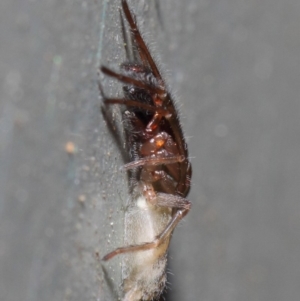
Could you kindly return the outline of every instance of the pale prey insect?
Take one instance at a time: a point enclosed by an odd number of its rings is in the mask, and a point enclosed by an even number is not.
[[[121,22],[127,61],[120,66],[120,74],[104,66],[100,68],[103,73],[123,83],[124,98],[108,98],[104,93],[100,83],[99,86],[105,105],[119,104],[123,106],[123,122],[125,131],[130,162],[123,167],[130,172],[132,198],[125,214],[125,246],[116,249],[103,257],[104,262],[120,254],[126,254],[125,269],[123,283],[124,296],[122,301],[145,301],[152,300],[158,297],[164,289],[166,280],[166,256],[172,232],[181,219],[189,212],[191,204],[185,197],[189,193],[191,173],[191,167],[188,157],[187,147],[172,97],[143,39],[137,26],[135,17],[129,8],[126,0],[122,0]],[[129,25],[129,37],[126,32],[125,25],[125,19]]]

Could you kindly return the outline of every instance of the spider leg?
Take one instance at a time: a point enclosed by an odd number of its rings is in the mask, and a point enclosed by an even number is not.
[[[161,80],[162,79],[159,71],[141,35],[134,19],[134,15],[131,13],[127,3],[126,0],[122,0],[122,5],[125,16],[129,24],[132,33],[136,42],[139,52],[139,54],[143,63],[147,62],[151,68],[153,73],[157,78]]]
[[[190,209],[191,207],[191,202],[184,198],[177,195],[164,193],[157,193],[156,196],[155,200],[154,205],[161,207],[167,207],[187,210],[185,214],[186,215]]]
[[[176,163],[179,163],[185,160],[185,159],[183,156],[179,155],[175,156],[170,156],[157,158],[153,157],[145,157],[139,160],[133,161],[124,165],[122,168],[122,169],[127,170],[133,169],[142,166],[153,166],[160,165],[164,164],[164,165]]]
[[[104,66],[100,66],[102,67],[100,68],[103,73],[111,77],[113,77],[124,83],[126,83],[146,90],[150,90],[158,94],[163,94],[164,92],[164,90],[156,86],[151,86],[145,82],[140,81],[131,77],[121,74],[117,73],[114,71]]]

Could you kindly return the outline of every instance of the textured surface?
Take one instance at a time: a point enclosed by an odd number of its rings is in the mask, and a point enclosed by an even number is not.
[[[158,1],[131,1],[146,35],[146,40],[153,43],[161,62],[167,67],[170,86],[178,93],[184,131],[187,135],[193,164],[193,185],[189,198],[193,203],[192,211],[174,232],[170,261],[170,300],[200,301],[296,300],[300,294],[299,280],[300,276],[300,184],[300,117],[300,59],[300,6],[298,0],[278,0],[242,1],[162,0]],[[2,0],[0,4],[0,215],[0,299],[5,301],[82,300],[116,300],[115,293],[121,276],[117,259],[106,266],[106,280],[98,257],[122,243],[122,206],[128,198],[125,178],[118,170],[122,162],[120,153],[106,126],[100,110],[97,87],[97,67],[100,62],[117,68],[124,56],[119,24],[118,1]],[[106,93],[115,95],[118,87],[105,78],[104,85]]]

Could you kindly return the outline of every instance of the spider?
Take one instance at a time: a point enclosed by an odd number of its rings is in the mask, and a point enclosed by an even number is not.
[[[120,65],[121,72],[116,72],[104,66],[99,67],[103,73],[123,83],[124,98],[110,98],[106,96],[100,83],[99,87],[105,106],[116,104],[124,106],[123,115],[123,120],[129,155],[131,161],[123,166],[125,170],[130,171],[132,183],[132,198],[125,214],[125,246],[116,249],[104,256],[102,260],[107,261],[119,254],[127,254],[123,283],[124,295],[123,301],[153,300],[159,296],[165,287],[166,277],[166,256],[171,236],[173,231],[179,222],[190,210],[191,203],[185,198],[189,192],[191,175],[191,165],[188,159],[188,151],[173,99],[149,50],[140,33],[135,16],[130,10],[126,0],[121,0],[122,12],[120,8],[121,25],[127,61]],[[129,26],[129,37],[126,32],[125,19]]]

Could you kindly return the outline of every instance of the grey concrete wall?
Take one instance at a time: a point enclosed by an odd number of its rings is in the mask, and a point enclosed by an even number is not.
[[[183,127],[188,139],[193,170],[192,189],[188,197],[193,203],[192,211],[175,231],[171,244],[168,300],[203,301],[298,300],[300,293],[300,205],[299,201],[300,185],[300,101],[300,6],[297,0],[265,0],[257,1],[151,0],[131,2],[148,41],[166,70],[169,84],[176,93],[181,109]],[[101,114],[97,83],[97,66],[101,63],[117,68],[124,58],[118,15],[119,1],[2,0],[0,4],[0,290],[0,299],[5,301],[82,300],[117,300],[120,281],[120,268],[118,258],[102,267],[99,257],[122,243],[122,226],[125,204],[128,198],[125,175],[119,172],[122,156]],[[103,84],[108,94],[115,95],[120,88],[104,77]],[[118,116],[116,107],[112,113]]]

